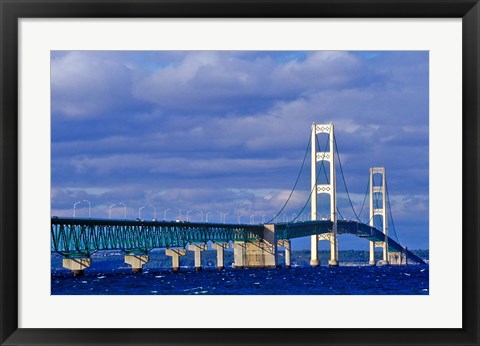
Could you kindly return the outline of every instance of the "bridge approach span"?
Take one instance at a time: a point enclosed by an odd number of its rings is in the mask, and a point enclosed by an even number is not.
[[[59,253],[66,257],[82,257],[89,256],[93,253],[100,250],[122,250],[128,253],[147,253],[155,248],[186,248],[188,244],[206,243],[209,241],[222,243],[227,242],[248,242],[260,240],[263,233],[263,225],[252,225],[212,223],[179,222],[171,221],[146,221],[103,219],[88,219],[51,217],[51,251]]]

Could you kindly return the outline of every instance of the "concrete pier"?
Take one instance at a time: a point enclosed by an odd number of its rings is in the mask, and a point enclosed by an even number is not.
[[[149,259],[149,255],[126,255],[124,259],[127,264],[131,265],[133,274],[134,273],[140,273],[142,272],[142,268],[144,264],[148,263]]]
[[[213,242],[212,247],[217,250],[217,269],[222,270],[225,268],[224,263],[224,250],[230,247],[230,244],[228,243],[214,243]]]
[[[380,242],[375,244],[382,248],[382,260],[381,260],[377,262],[377,266],[386,266],[390,264],[389,262],[388,245],[386,242]]]
[[[84,269],[89,268],[91,265],[91,258],[64,258],[62,262],[63,267],[72,271],[73,276],[83,276],[84,274]]]
[[[172,271],[176,272],[177,271],[179,270],[180,266],[180,262],[179,260],[180,256],[184,256],[186,253],[186,249],[167,249],[166,251],[166,255],[172,257]]]
[[[331,259],[328,261],[328,265],[331,267],[339,266],[338,260],[336,259]]]
[[[335,231],[333,232],[320,234],[315,236],[312,236],[311,241],[311,256],[310,265],[313,267],[320,266],[320,261],[318,258],[318,241],[328,241],[330,246],[330,258],[328,261],[328,265],[332,267],[339,265],[338,258],[338,239],[336,235]]]
[[[385,242],[376,242],[375,244],[375,248],[376,247],[382,248],[382,259],[376,262],[376,265],[379,266],[385,266],[389,265],[389,262],[387,252],[385,249],[386,245]]]
[[[279,240],[277,244],[279,246],[284,248],[285,250],[285,266],[286,268],[290,268],[291,266],[291,241],[289,240]]]
[[[338,239],[335,234],[334,232],[330,233],[328,239],[330,243],[330,259],[327,264],[331,267],[339,266],[338,257]]]
[[[369,260],[369,265],[374,266],[376,265],[375,256],[375,242],[371,241],[368,243],[370,243]]]
[[[201,261],[201,252],[207,249],[207,244],[190,244],[187,249],[194,252],[194,266],[196,271],[198,271],[202,270]]]
[[[319,240],[318,235],[312,235],[311,238],[311,257],[310,264],[312,267],[316,267],[320,266],[320,262],[318,256],[318,244]]]
[[[275,225],[271,224],[264,225],[263,233],[260,240],[252,242],[234,242],[234,268],[274,268],[278,266],[277,259],[277,243],[275,235]]]
[[[246,257],[246,251],[247,243],[245,242],[235,242],[233,243],[234,255],[234,260],[233,267],[237,269],[241,269],[245,267],[247,262]]]
[[[234,268],[273,268],[277,267],[277,252],[276,245],[266,243],[266,242],[260,241],[258,242],[234,243]]]
[[[407,258],[405,253],[399,252],[390,252],[388,253],[389,259],[389,264],[392,265],[406,265],[407,263]]]

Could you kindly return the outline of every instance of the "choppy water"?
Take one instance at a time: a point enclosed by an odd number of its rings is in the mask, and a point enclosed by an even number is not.
[[[141,274],[132,274],[129,268],[111,268],[103,266],[89,268],[82,277],[73,277],[68,270],[52,268],[51,293],[55,295],[217,295],[407,295],[425,295],[429,293],[429,270],[427,265],[417,266],[404,266],[375,267],[365,266],[342,266],[334,268],[324,267],[298,267],[287,269],[228,269],[221,271],[212,268],[197,272],[188,268],[182,268],[180,272],[174,273],[169,270],[147,269]]]

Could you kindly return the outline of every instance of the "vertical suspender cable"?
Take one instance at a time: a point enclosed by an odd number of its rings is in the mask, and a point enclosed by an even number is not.
[[[301,167],[296,179],[295,183],[286,201],[282,207],[276,215],[270,220],[266,223],[270,223],[278,217],[285,208],[287,205],[296,187],[302,172],[306,159],[310,145],[311,141],[311,137],[309,135],[309,140],[306,148],[305,153]]]
[[[334,137],[334,141],[335,149],[337,153],[338,160],[341,172],[342,178],[346,191],[348,199],[350,203],[351,208],[355,216],[359,222],[361,222],[353,206],[349,193],[345,179],[343,170],[340,157],[338,148],[336,140],[336,137]]]
[[[397,241],[399,245],[400,243],[395,227],[393,216],[391,209],[390,201],[389,197],[387,180],[385,178],[385,187],[387,196],[387,200],[390,217],[392,224],[393,229],[395,236],[395,238]]]

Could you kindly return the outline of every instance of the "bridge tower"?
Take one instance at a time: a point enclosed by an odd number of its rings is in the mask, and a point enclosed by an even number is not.
[[[328,194],[330,197],[330,219],[333,223],[333,227],[332,232],[321,235],[315,235],[311,236],[311,266],[319,266],[320,264],[318,257],[318,244],[319,240],[326,240],[330,242],[330,259],[328,263],[331,266],[338,266],[337,222],[336,207],[336,186],[335,163],[335,158],[334,153],[335,149],[334,134],[334,127],[333,123],[320,125],[313,123],[311,135],[311,221],[317,220],[317,194]],[[317,162],[324,161],[329,162],[330,169],[329,176],[329,180],[327,184],[317,184]],[[329,137],[329,151],[323,152],[317,152],[316,146],[317,140],[317,134],[326,133]]]
[[[385,242],[378,242],[370,241],[370,252],[369,265],[376,265],[374,254],[375,254],[375,247],[379,247],[383,248],[383,254],[382,261],[379,262],[380,265],[388,265],[388,225],[387,214],[386,191],[386,172],[385,167],[370,167],[370,195],[369,199],[370,209],[370,220],[369,222],[370,226],[374,226],[374,217],[381,214],[382,218],[383,229],[382,230],[385,236]],[[374,194],[379,192],[382,196],[382,204],[381,208],[374,208]],[[373,185],[374,181],[374,174],[378,174],[382,176],[381,185],[375,186]]]

